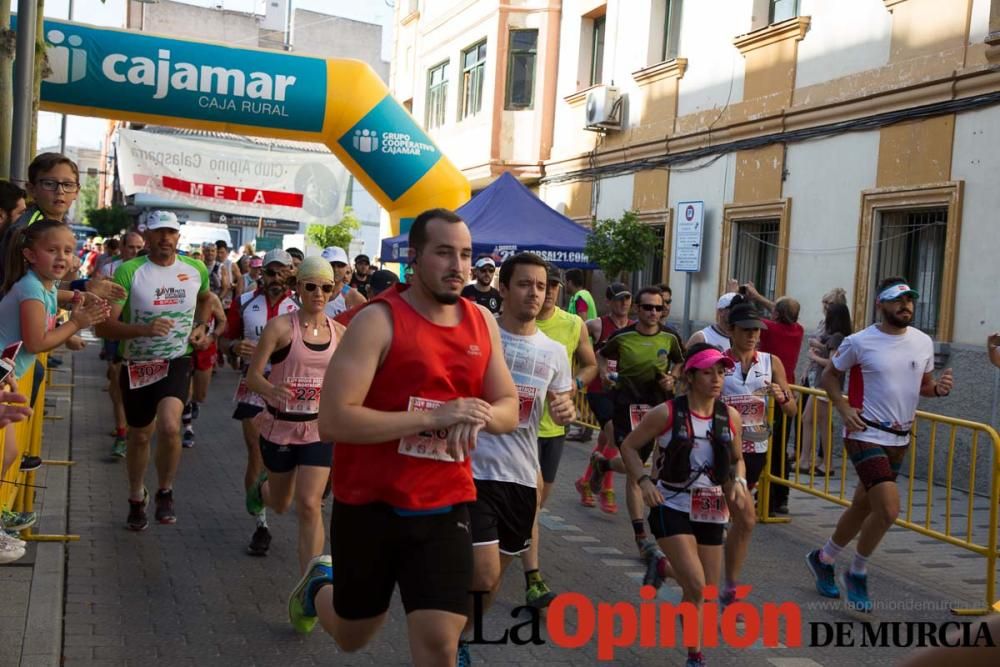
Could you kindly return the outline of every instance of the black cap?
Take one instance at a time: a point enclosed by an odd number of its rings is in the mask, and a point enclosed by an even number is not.
[[[766,325],[761,319],[753,305],[744,303],[733,306],[730,311],[728,320],[730,326],[748,329],[768,329]]]
[[[371,261],[368,255],[364,254],[358,254],[354,259],[355,263],[360,262],[358,261],[363,261],[366,263],[371,264]]]
[[[611,300],[633,296],[628,287],[624,284],[619,282],[614,282],[607,287],[606,294],[606,299]]]
[[[551,283],[555,282],[563,285],[564,279],[562,270],[552,264],[547,264],[547,282]]]
[[[375,296],[400,281],[398,277],[393,271],[381,269],[372,273],[368,282],[371,292],[371,296]]]

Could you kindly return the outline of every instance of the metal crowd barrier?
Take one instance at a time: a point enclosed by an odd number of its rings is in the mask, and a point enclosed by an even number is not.
[[[1000,552],[998,548],[998,505],[1000,501],[1000,434],[987,424],[918,411],[910,436],[909,450],[900,475],[908,477],[906,494],[901,498],[900,515],[895,524],[931,538],[966,549],[986,558],[986,585],[983,608],[952,608],[955,615],[983,615],[991,612],[996,599],[996,568]],[[797,420],[790,425],[784,414],[786,443],[778,443],[785,448],[793,430],[795,438],[794,467],[790,475],[787,466],[780,466],[780,477],[771,473],[771,459],[775,448],[773,440],[768,449],[758,491],[757,513],[759,523],[781,523],[790,521],[789,517],[769,517],[771,484],[783,485],[845,507],[850,505],[854,485],[848,485],[848,469],[849,461],[839,429],[834,431],[834,407],[829,403],[826,417],[821,424],[814,410],[808,423],[803,423],[802,397],[809,396],[811,402],[826,398],[826,391],[791,385],[798,400]],[[983,454],[991,460],[988,480],[988,498],[976,495],[977,458],[981,448],[991,448]],[[976,534],[973,521],[974,509],[982,507],[988,501],[988,527]],[[946,448],[944,486],[935,484],[936,455],[939,447]],[[922,472],[926,480],[926,489],[918,494],[913,487],[917,469],[918,451],[926,456]],[[955,492],[954,483],[965,479],[966,472],[968,481],[967,499],[954,501]],[[817,460],[815,442],[822,431],[825,452],[822,460]],[[968,467],[956,471],[956,452],[967,454]],[[840,452],[837,478],[831,478],[834,446]],[[927,501],[923,512],[915,511],[914,498]],[[944,506],[943,515],[934,513],[935,506],[939,509],[942,493]],[[824,475],[815,475],[817,462],[822,464]],[[799,471],[803,462],[808,464],[809,474]],[[954,516],[955,509],[965,509],[965,516]]]
[[[47,386],[71,387],[73,385],[53,385],[51,381],[51,370],[48,370],[48,354],[38,354],[38,360],[46,371],[46,376],[40,384],[31,418],[14,425],[12,442],[0,438],[0,461],[7,447],[21,448],[23,442],[28,444],[19,453],[35,456],[41,456],[41,447],[43,436],[43,424],[46,419],[63,419],[57,416],[45,416],[45,399]],[[0,507],[10,509],[16,512],[30,512],[35,510],[36,471],[20,472],[20,455],[0,482]],[[74,541],[80,538],[76,535],[48,535],[35,532],[35,527],[31,527],[19,533],[21,538],[30,541]],[[30,397],[34,376],[37,367],[34,363],[30,370],[22,377],[18,378],[18,387],[22,394]],[[44,465],[71,465],[69,461],[42,460]]]

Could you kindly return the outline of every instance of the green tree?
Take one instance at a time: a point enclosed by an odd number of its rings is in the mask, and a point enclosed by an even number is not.
[[[335,246],[343,248],[345,252],[349,250],[350,243],[361,226],[360,220],[354,215],[351,207],[345,206],[342,218],[339,222],[333,225],[312,224],[307,227],[306,235],[308,240],[320,248]]]
[[[107,237],[118,235],[122,230],[127,229],[133,224],[133,218],[124,207],[116,205],[110,207],[85,210],[86,223],[96,229],[99,235]]]
[[[638,220],[638,211],[625,211],[620,219],[595,220],[584,249],[588,257],[599,266],[609,280],[624,280],[624,274],[641,269],[644,265],[650,248],[656,247],[658,239],[654,229]]]
[[[88,176],[81,185],[77,202],[78,210],[83,210],[85,219],[89,212],[98,208],[98,180],[92,176]]]

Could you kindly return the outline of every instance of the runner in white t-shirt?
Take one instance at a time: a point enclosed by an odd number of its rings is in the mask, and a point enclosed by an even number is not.
[[[947,397],[953,386],[951,369],[946,369],[936,380],[933,376],[934,352],[932,338],[910,326],[918,293],[910,288],[902,278],[889,278],[881,282],[877,290],[877,303],[881,321],[845,339],[832,358],[832,363],[823,374],[821,383],[845,423],[845,446],[860,480],[850,507],[843,513],[832,536],[823,547],[807,554],[807,564],[815,578],[818,592],[825,597],[840,597],[834,574],[834,563],[839,554],[855,536],[859,536],[856,553],[849,570],[839,581],[846,590],[848,606],[869,613],[873,606],[867,591],[867,561],[898,516],[900,503],[896,478],[907,450],[919,397]],[[849,398],[841,393],[843,374],[851,371]]]
[[[181,455],[180,431],[182,410],[188,396],[192,365],[192,348],[203,349],[209,342],[205,322],[210,312],[207,271],[202,263],[177,254],[180,226],[172,212],[154,211],[146,219],[146,238],[149,254],[124,263],[115,272],[114,281],[125,289],[127,298],[113,305],[111,317],[96,329],[99,336],[122,340],[121,355],[125,362],[120,382],[127,425],[127,462],[130,508],[126,525],[130,530],[141,531],[148,526],[145,509],[149,499],[144,483],[152,433],[156,427],[158,449],[156,462],[159,489],[156,494],[156,520],[169,525],[177,521],[173,506],[173,485]]]
[[[480,434],[471,464],[478,498],[470,507],[474,565],[472,591],[487,591],[482,610],[488,608],[499,585],[503,573],[514,558],[528,549],[531,543],[536,510],[539,467],[537,436],[544,405],[548,403],[549,413],[556,424],[564,425],[576,418],[571,392],[573,380],[565,348],[540,331],[535,320],[544,300],[547,286],[547,264],[533,253],[520,253],[502,263],[499,277],[504,309],[498,320],[505,359],[517,387],[520,408],[518,428],[507,435]],[[459,664],[468,664],[468,646],[464,641],[459,644]],[[473,620],[471,616],[464,631],[471,631]]]

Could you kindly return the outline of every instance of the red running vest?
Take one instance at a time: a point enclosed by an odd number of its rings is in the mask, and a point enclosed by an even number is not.
[[[484,380],[491,353],[491,340],[487,323],[475,303],[461,298],[457,304],[462,310],[461,324],[453,327],[439,326],[427,320],[400,296],[409,285],[398,285],[380,294],[373,302],[387,303],[391,310],[393,333],[391,347],[382,365],[376,372],[363,405],[378,411],[401,412],[408,410],[411,397],[447,402],[456,398],[483,397]],[[355,505],[380,502],[405,510],[427,510],[476,500],[470,460],[452,462],[400,454],[400,439],[388,442],[363,445],[339,442],[334,446],[333,493],[339,502]]]

